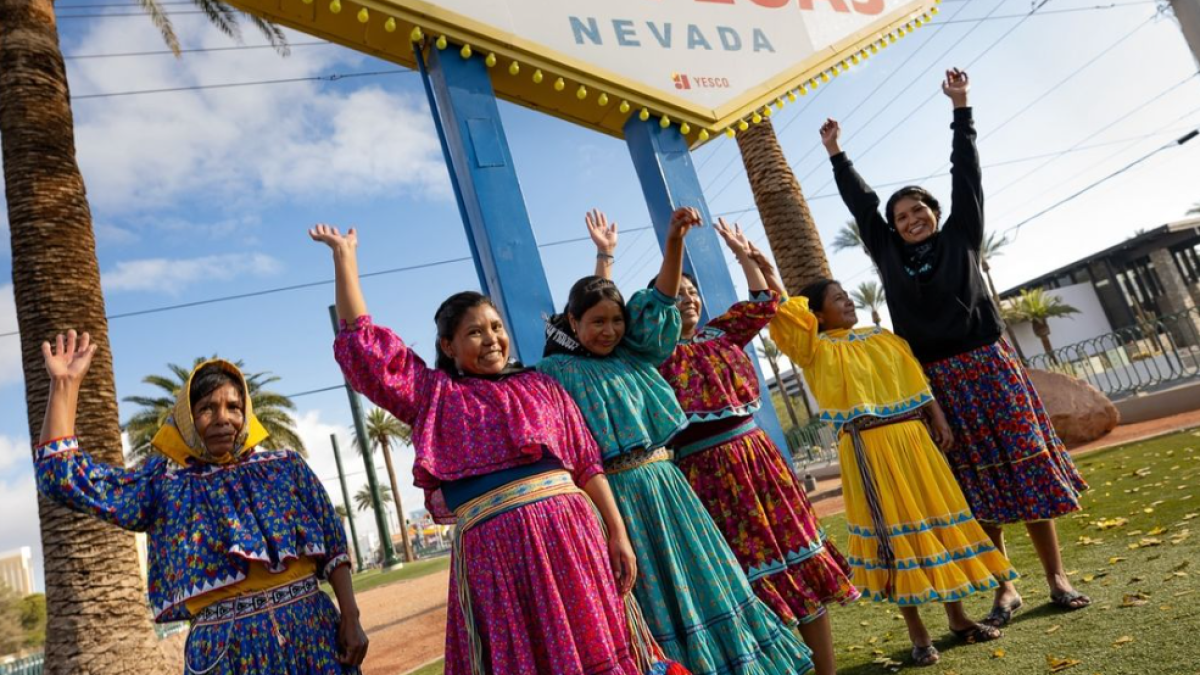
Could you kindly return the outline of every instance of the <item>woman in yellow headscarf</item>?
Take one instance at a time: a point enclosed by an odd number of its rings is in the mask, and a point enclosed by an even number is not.
[[[96,462],[81,448],[75,435],[76,401],[96,347],[85,332],[79,340],[74,331],[42,346],[50,381],[50,395],[36,455],[37,482],[41,493],[68,507],[126,529],[148,533],[149,597],[156,622],[191,621],[191,629],[184,658],[187,675],[340,675],[357,672],[368,647],[351,585],[345,535],[324,489],[302,458],[292,451],[258,449],[268,434],[254,415],[245,379],[235,364],[216,359],[196,366],[179,394],[171,416],[152,441],[159,453],[132,471]],[[335,591],[341,613],[318,587],[318,579],[329,580]]]

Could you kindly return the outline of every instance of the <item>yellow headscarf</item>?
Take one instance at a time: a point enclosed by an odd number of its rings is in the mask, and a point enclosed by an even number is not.
[[[155,435],[151,442],[154,447],[167,457],[181,465],[187,466],[189,458],[210,464],[228,464],[236,462],[268,437],[268,433],[253,413],[252,403],[244,376],[235,364],[221,359],[213,359],[197,365],[190,373],[186,383],[179,392],[171,415]],[[205,446],[195,427],[190,400],[190,394],[194,378],[201,369],[214,363],[235,379],[241,389],[245,407],[245,422],[235,441],[233,451],[221,457],[214,457]]]

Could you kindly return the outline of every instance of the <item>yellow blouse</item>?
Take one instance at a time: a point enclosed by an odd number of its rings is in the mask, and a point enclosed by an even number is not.
[[[923,371],[905,340],[882,328],[839,330],[820,332],[816,316],[809,310],[807,298],[799,297],[784,300],[770,325],[770,334],[780,350],[803,368],[805,378],[821,409],[820,418],[835,425],[839,429],[847,422],[861,416],[889,417],[912,411],[932,401],[933,397]]]

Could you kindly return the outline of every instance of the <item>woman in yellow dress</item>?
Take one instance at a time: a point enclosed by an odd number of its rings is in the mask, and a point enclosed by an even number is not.
[[[921,604],[942,602],[953,634],[968,644],[1001,638],[1000,629],[975,622],[967,616],[960,601],[971,593],[997,588],[999,580],[1013,580],[1017,573],[976,521],[941,451],[953,443],[951,431],[908,344],[884,328],[854,329],[857,319],[854,303],[836,281],[824,280],[807,287],[799,297],[784,301],[770,325],[770,333],[780,350],[801,366],[820,407],[820,417],[839,431],[839,452],[849,534],[846,553],[853,572],[853,584],[874,601],[897,603],[907,625],[916,665],[936,664],[940,657],[918,612]],[[774,291],[785,292],[769,260],[758,250],[753,253]]]

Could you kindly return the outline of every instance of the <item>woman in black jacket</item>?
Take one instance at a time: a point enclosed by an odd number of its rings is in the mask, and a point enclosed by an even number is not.
[[[1087,607],[1091,599],[1073,589],[1063,566],[1053,519],[1079,509],[1079,494],[1088,488],[1055,432],[1022,363],[1002,336],[1004,325],[980,271],[984,224],[982,180],[971,108],[967,104],[969,80],[965,71],[949,70],[941,88],[954,104],[951,209],[943,223],[940,203],[924,188],[908,185],[890,196],[881,216],[879,198],[856,171],[839,144],[840,126],[830,118],[821,128],[821,139],[830,156],[839,192],[857,222],[864,245],[881,276],[895,332],[910,343],[951,423],[957,442],[946,455],[977,519],[1003,552],[1003,524],[1024,522],[1043,566],[1055,605],[1071,610]],[[1023,602],[1011,582],[1004,582],[997,592],[994,607],[984,623],[1003,627]]]

